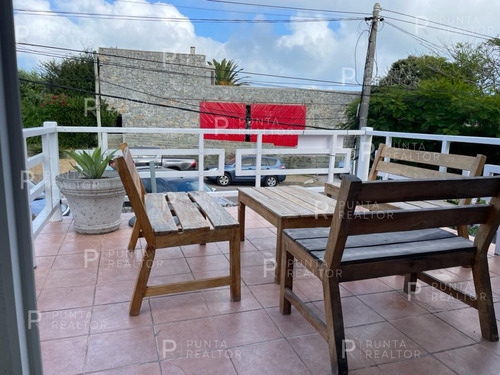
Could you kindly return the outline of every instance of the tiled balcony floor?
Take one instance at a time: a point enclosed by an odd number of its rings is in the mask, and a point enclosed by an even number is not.
[[[145,299],[139,317],[128,317],[128,305],[141,255],[140,249],[130,255],[125,249],[131,230],[126,223],[130,216],[124,214],[121,229],[111,234],[96,236],[85,236],[74,233],[69,217],[62,222],[48,224],[35,242],[38,267],[35,271],[39,309],[42,313],[40,328],[44,374],[121,374],[329,374],[328,346],[296,310],[290,316],[281,316],[278,307],[279,287],[274,283],[270,263],[275,253],[275,229],[248,208],[246,241],[241,246],[242,286],[242,302],[230,302],[228,287]],[[402,291],[402,276],[342,284],[343,305],[347,339],[352,340],[353,351],[348,353],[350,374],[498,374],[500,370],[500,344],[482,340],[476,311],[431,287],[422,287],[421,293],[409,299]],[[228,273],[228,246],[224,243],[158,250],[151,278],[152,283],[175,282]],[[303,274],[295,283],[294,289],[318,311],[323,311],[322,291],[316,279]],[[498,319],[500,315],[500,257],[490,256],[490,269]],[[439,271],[440,276],[470,289],[470,269],[455,268]],[[236,208],[230,208],[231,213],[236,215]]]

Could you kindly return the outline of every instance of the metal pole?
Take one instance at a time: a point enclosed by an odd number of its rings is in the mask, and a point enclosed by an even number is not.
[[[101,116],[100,89],[99,72],[98,61],[98,56],[96,52],[93,53],[94,60],[94,64],[95,86],[95,97],[96,109],[97,127],[101,127]],[[100,134],[97,134],[98,142],[98,147],[102,147],[103,144],[102,139],[102,133],[98,133]]]
[[[359,118],[358,128],[361,129],[367,126],[367,121],[371,89],[371,84],[373,72],[374,58],[376,43],[376,37],[378,29],[379,14],[381,7],[379,3],[375,3],[373,10],[373,17],[371,17],[372,24],[371,27],[364,72],[360,106],[358,120]]]

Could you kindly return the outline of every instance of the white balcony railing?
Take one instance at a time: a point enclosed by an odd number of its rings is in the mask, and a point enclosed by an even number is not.
[[[188,149],[148,149],[134,150],[135,153],[176,156],[196,155],[198,159],[198,169],[193,171],[155,171],[157,177],[172,176],[197,177],[202,190],[204,177],[222,175],[226,151],[222,148],[212,148],[206,147],[204,136],[208,134],[249,134],[256,135],[255,147],[236,149],[236,175],[256,176],[255,185],[260,186],[261,176],[281,174],[325,174],[328,181],[333,181],[335,174],[350,172],[352,149],[344,147],[344,137],[351,136],[359,138],[359,152],[354,166],[357,176],[366,181],[368,174],[371,154],[373,150],[372,137],[385,137],[385,144],[392,145],[393,138],[441,141],[441,153],[449,153],[451,143],[455,142],[477,144],[500,145],[500,139],[492,138],[437,135],[374,131],[370,128],[352,131],[342,130],[261,130],[201,129],[171,128],[118,128],[96,127],[74,127],[58,126],[53,122],[45,122],[43,127],[24,129],[25,140],[31,137],[42,136],[42,153],[27,158],[26,171],[41,163],[44,177],[30,191],[30,202],[45,192],[46,206],[33,222],[33,237],[35,238],[46,223],[50,220],[61,220],[60,208],[61,194],[55,183],[55,178],[59,173],[58,133],[98,133],[103,150],[108,149],[108,134],[181,134],[198,136],[198,148]],[[274,170],[270,171],[262,168],[261,157],[268,154],[279,155],[316,155],[328,157],[328,168],[310,168]],[[299,135],[299,145],[294,148],[263,148],[263,136],[268,134],[279,135]],[[256,155],[256,170],[241,170],[241,157],[248,154]],[[204,159],[210,155],[216,155],[218,160],[218,171],[205,170]],[[499,174],[500,166],[491,166],[489,171]],[[344,162],[342,169],[337,166],[340,157]],[[236,195],[237,191],[227,192],[223,195]],[[150,172],[140,172],[145,175]]]

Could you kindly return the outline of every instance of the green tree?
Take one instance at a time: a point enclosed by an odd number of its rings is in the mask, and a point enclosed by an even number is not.
[[[244,70],[241,68],[239,68],[237,63],[232,60],[226,60],[225,58],[220,62],[214,59],[207,63],[215,68],[215,84],[217,85],[240,86],[249,84],[243,80],[249,77],[240,77],[239,74]]]
[[[498,73],[500,66],[498,55],[498,41],[494,40],[477,46],[479,53],[469,45],[458,44],[449,50],[449,56],[427,56],[417,57],[413,56],[394,62],[386,77],[382,78],[379,85],[372,88],[368,118],[368,125],[376,130],[472,136],[500,137],[500,98]],[[500,152],[495,147],[452,144],[452,152],[473,155],[480,153],[487,154],[489,163],[500,163]],[[348,119],[346,128],[357,128],[357,110],[359,99],[347,106],[346,113]],[[439,151],[438,142],[425,142],[425,149]]]
[[[35,71],[29,72],[19,70],[21,101],[23,127],[41,127],[44,121],[56,121],[59,125],[70,126],[96,126],[96,121],[94,95],[77,91],[82,90],[89,92],[94,92],[94,69],[92,56],[88,54],[82,54],[78,56],[69,57],[59,61],[48,61],[40,64],[40,72]],[[97,145],[97,137],[95,133],[60,133],[59,138],[59,145],[61,149],[76,148],[88,148]],[[108,106],[105,101],[101,101],[101,120],[102,126],[113,126],[118,113],[112,110],[108,110]],[[31,147],[39,148],[40,138],[31,139]]]

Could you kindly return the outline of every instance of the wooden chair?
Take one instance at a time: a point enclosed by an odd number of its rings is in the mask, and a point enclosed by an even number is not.
[[[466,173],[470,177],[481,176],[484,166],[486,160],[486,156],[479,154],[474,157],[455,154],[448,154],[426,151],[414,150],[390,147],[384,144],[380,144],[367,179],[376,181],[377,177],[388,175],[390,179],[457,178],[463,177],[462,173]],[[395,202],[388,204],[376,206],[375,209],[387,209],[412,208],[425,207],[429,208],[437,206],[449,206],[453,204],[439,200],[438,201],[402,202]],[[325,195],[336,197],[339,190],[339,184],[325,184]],[[468,238],[468,230],[467,226],[459,226],[458,231],[462,237]],[[462,199],[458,204],[470,204],[471,199]],[[444,167],[446,171],[435,170],[436,167]],[[414,165],[407,165],[409,161]],[[450,172],[448,168],[455,170]]]
[[[346,374],[348,369],[345,354],[344,329],[339,283],[343,282],[403,274],[414,274],[423,282],[435,285],[442,291],[478,310],[482,336],[491,341],[498,341],[498,335],[487,261],[487,251],[500,222],[500,177],[478,177],[453,179],[373,181],[364,182],[350,175],[343,179],[334,215],[330,228],[300,229],[288,229],[284,231],[284,250],[282,254],[280,308],[281,314],[290,314],[292,304],[310,322],[328,343],[333,374]],[[293,291],[294,258],[299,261],[321,280],[323,286],[326,321],[321,320]],[[379,203],[451,199],[463,199],[492,196],[490,204],[381,211],[354,211],[358,205]],[[479,298],[467,294],[425,273],[424,271],[456,266],[471,266],[476,294]],[[469,224],[481,224],[473,242],[441,228]]]
[[[139,237],[144,237],[147,244],[130,304],[130,315],[138,315],[144,297],[160,295],[230,285],[230,292],[232,301],[239,301],[241,296],[240,257],[239,223],[223,208],[206,193],[202,192],[155,194],[146,194],[127,145],[122,143],[123,157],[116,158],[117,168],[137,219],[129,243],[129,250],[133,250]],[[154,263],[155,252],[161,248],[194,244],[202,244],[220,241],[230,241],[230,247],[230,275],[199,280],[152,286],[146,286]],[[179,224],[175,223],[174,216],[178,218]]]

